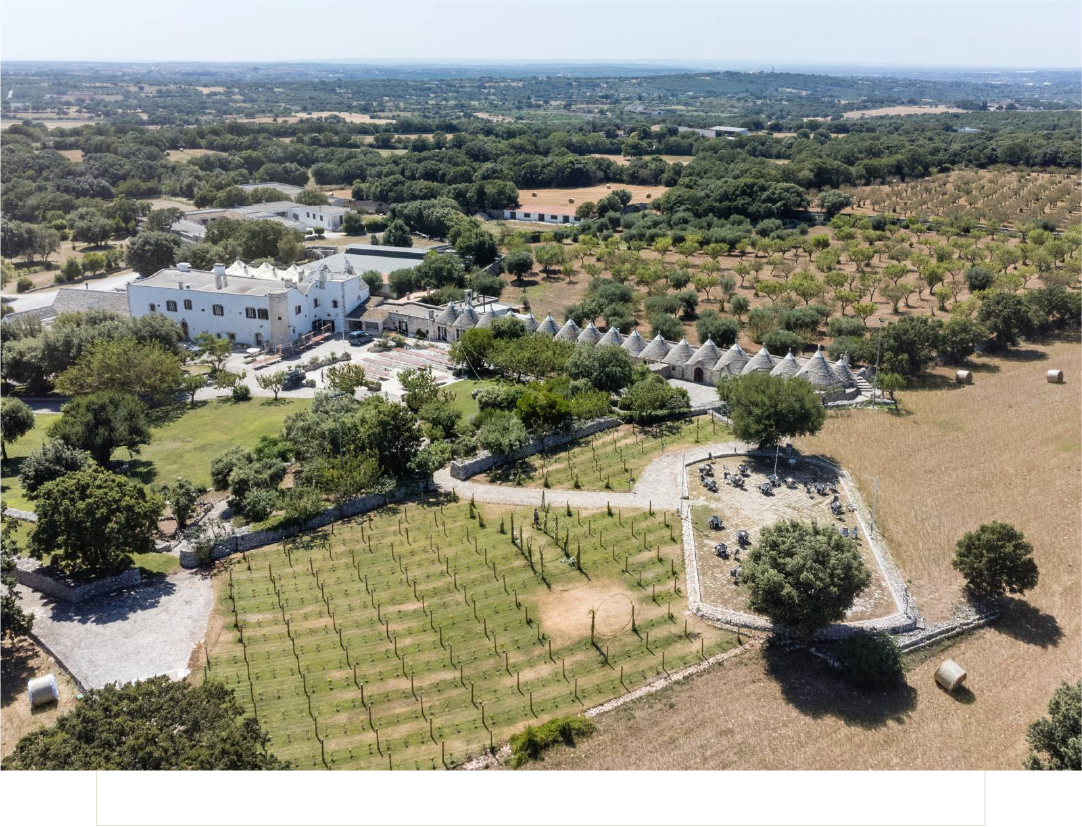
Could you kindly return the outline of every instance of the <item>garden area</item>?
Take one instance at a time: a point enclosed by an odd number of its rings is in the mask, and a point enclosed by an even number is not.
[[[712,417],[695,417],[687,419],[642,426],[631,424],[620,426],[493,470],[482,479],[489,483],[564,489],[630,491],[642,470],[660,455],[691,445],[707,442],[727,441],[732,433]]]
[[[736,636],[685,617],[680,523],[670,512],[577,511],[554,504],[535,515],[530,508],[510,509],[434,497],[378,511],[220,564],[217,576],[219,635],[209,637],[202,676],[224,682],[271,736],[270,751],[301,769],[436,769],[455,765],[533,724],[576,713],[736,645]]]

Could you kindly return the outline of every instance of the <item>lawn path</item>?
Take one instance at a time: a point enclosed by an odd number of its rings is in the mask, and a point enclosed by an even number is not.
[[[651,507],[673,510],[679,508],[682,489],[681,471],[684,463],[696,461],[718,454],[753,450],[755,446],[740,442],[728,442],[692,446],[660,456],[643,469],[631,493],[561,489],[543,489],[462,481],[452,478],[448,467],[434,473],[434,481],[439,489],[448,492],[455,490],[460,497],[473,497],[477,502],[540,506],[543,494],[546,503],[565,504],[578,508],[604,508],[608,503],[615,507],[647,509]]]

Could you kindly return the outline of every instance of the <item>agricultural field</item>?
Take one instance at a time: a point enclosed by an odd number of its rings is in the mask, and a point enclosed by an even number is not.
[[[587,201],[597,201],[609,195],[613,190],[622,189],[629,191],[632,196],[632,202],[650,201],[661,196],[668,188],[664,186],[646,186],[617,183],[578,188],[541,188],[533,190],[523,189],[518,193],[521,204],[558,205],[582,204]]]
[[[732,433],[710,416],[668,422],[647,426],[623,425],[495,469],[482,477],[485,482],[538,488],[630,491],[642,470],[662,454],[700,443],[726,441]]]
[[[197,157],[213,154],[220,154],[213,150],[198,148],[190,148],[186,149],[175,149],[166,151],[166,155],[171,161],[180,162],[185,162]]]
[[[857,188],[853,193],[854,201],[860,211],[871,213],[892,213],[905,217],[916,215],[950,217],[967,211],[976,212],[985,223],[992,221],[1001,226],[1018,227],[1025,223],[1045,219],[1051,220],[1060,230],[1078,223],[1081,217],[1082,179],[1077,173],[1008,172],[981,170],[966,170],[941,174],[915,181]]]
[[[631,769],[1018,770],[1026,753],[1026,725],[1045,713],[1049,697],[1061,681],[1078,681],[1082,625],[1078,578],[1079,520],[1082,472],[1079,461],[1082,359],[1077,340],[1033,344],[1007,357],[979,358],[973,386],[958,387],[939,369],[926,388],[901,393],[901,412],[831,414],[820,436],[798,441],[800,449],[828,454],[846,466],[869,497],[875,476],[879,477],[878,517],[881,529],[928,622],[944,617],[957,595],[958,577],[950,565],[955,543],[962,533],[990,520],[1010,521],[1033,543],[1041,583],[1022,597],[1005,598],[999,622],[924,654],[907,655],[906,686],[874,697],[856,690],[815,657],[768,648],[740,656],[709,672],[596,719],[598,732],[572,749],[557,748],[537,768],[561,770]],[[933,673],[945,656],[969,669],[965,693],[950,695],[934,685]],[[1052,367],[1065,369],[1066,385],[1048,385],[1043,374]],[[708,720],[699,710],[711,708]]]
[[[736,636],[685,616],[680,521],[673,513],[576,512],[557,507],[541,511],[535,527],[530,507],[514,510],[434,497],[378,511],[318,533],[223,562],[216,576],[219,597],[199,675],[225,682],[271,735],[271,751],[302,769],[436,769],[457,764],[533,723],[579,712],[735,645]]]
[[[946,105],[938,105],[929,104],[925,105],[903,105],[884,107],[873,109],[855,110],[843,112],[843,116],[848,119],[859,119],[883,116],[902,116],[909,115],[962,113],[964,110]]]
[[[54,724],[58,717],[70,711],[77,703],[76,695],[79,690],[72,678],[51,656],[29,637],[22,637],[14,640],[5,637],[1,661],[2,669],[0,712],[3,718],[2,737],[0,744],[0,758],[6,758],[21,738],[34,731]],[[60,698],[59,702],[31,710],[27,702],[26,681],[52,673],[56,677]]]
[[[667,163],[679,163],[688,164],[693,160],[693,156],[687,155],[673,155],[664,154],[660,155],[648,155],[643,157],[650,158],[659,157]],[[628,165],[634,159],[620,155],[609,155],[598,153],[591,153],[591,157],[596,157],[606,159],[622,166]]]

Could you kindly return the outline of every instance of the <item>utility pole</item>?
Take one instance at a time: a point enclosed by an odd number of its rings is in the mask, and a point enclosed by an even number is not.
[[[885,321],[881,316],[879,319],[880,326],[877,339],[876,371],[873,383],[873,392],[872,396],[873,406],[874,406],[877,394],[880,362],[881,339],[883,327]]]

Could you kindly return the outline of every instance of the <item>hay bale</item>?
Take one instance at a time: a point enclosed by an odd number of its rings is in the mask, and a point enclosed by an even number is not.
[[[1063,384],[1064,380],[1064,375],[1062,370],[1048,370],[1046,374],[1047,380],[1049,383],[1058,384]]]
[[[32,679],[26,684],[31,709],[59,701],[59,690],[54,675],[50,673],[42,677]]]
[[[963,684],[967,676],[967,672],[955,662],[949,659],[942,662],[936,671],[934,676],[936,683],[948,692],[952,692]]]
[[[957,370],[955,378],[956,383],[964,385],[972,384],[973,379],[972,372],[965,370]]]
[[[573,198],[569,198],[568,201],[569,204],[573,204],[575,203],[575,199]]]

